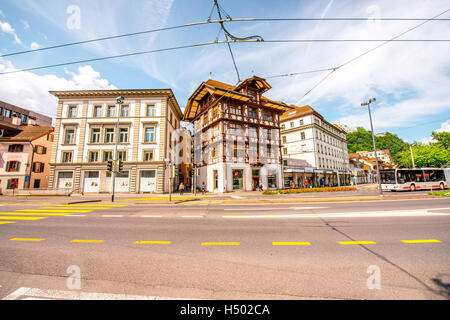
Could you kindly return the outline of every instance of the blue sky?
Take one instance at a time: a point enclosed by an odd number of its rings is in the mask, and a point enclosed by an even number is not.
[[[304,96],[326,73],[267,79],[273,88],[266,95],[270,98],[298,105],[309,104],[328,120],[352,127],[359,126],[369,127],[367,110],[360,106],[361,102],[376,96],[377,101],[372,106],[375,132],[390,131],[409,141],[426,141],[433,130],[450,130],[450,42],[395,42],[384,46],[336,71],[308,95]],[[0,99],[27,108],[53,115],[56,109],[56,99],[47,93],[51,90],[114,88],[172,88],[179,103],[183,109],[189,96],[198,85],[210,77],[223,82],[236,83],[237,78],[226,44],[214,45],[145,55],[0,76]],[[58,44],[207,20],[212,8],[213,0],[160,0],[106,1],[2,0],[0,6],[0,54]],[[293,1],[223,0],[219,3],[234,18],[262,18],[379,17],[430,18],[450,8],[447,0],[349,1],[337,0]],[[318,43],[266,43],[232,44],[241,80],[254,74],[261,77],[335,67],[378,45],[372,42]],[[4,71],[84,59],[214,41],[219,33],[219,24],[198,26],[15,56],[0,58],[0,72]],[[291,22],[235,22],[225,24],[229,31],[237,36],[261,35],[265,40],[284,39],[389,39],[420,23],[420,21],[311,21]],[[435,21],[426,24],[410,33],[404,35],[402,39],[447,39],[450,32],[450,22]],[[79,10],[80,24],[74,28],[72,6]],[[218,39],[223,40],[225,36],[221,32]],[[450,18],[449,12],[440,18]],[[212,17],[217,18],[215,10]]]

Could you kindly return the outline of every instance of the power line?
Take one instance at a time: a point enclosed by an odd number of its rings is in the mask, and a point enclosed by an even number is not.
[[[227,15],[227,19],[221,20],[211,20],[211,15],[215,6],[213,6],[208,20],[206,21],[197,22],[180,25],[135,32],[104,37],[80,41],[61,44],[45,47],[3,54],[0,54],[0,57],[5,57],[43,51],[65,47],[115,39],[140,35],[170,30],[214,23],[239,22],[254,22],[271,21],[275,22],[284,21],[419,21],[428,20],[430,19],[414,18],[243,18],[233,19]],[[450,21],[450,19],[433,19],[433,21]],[[434,40],[437,41],[448,41],[446,40]],[[321,40],[311,40],[316,42]],[[379,42],[384,40],[375,40]],[[326,42],[330,40],[322,40]]]

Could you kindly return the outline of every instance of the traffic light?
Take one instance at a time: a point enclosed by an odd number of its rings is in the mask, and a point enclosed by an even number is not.
[[[123,171],[123,162],[122,160],[118,160],[118,168],[117,172],[119,173]]]
[[[113,161],[108,161],[107,166],[107,170],[108,172],[112,172],[113,170]]]
[[[172,165],[172,176],[173,178],[176,177],[176,166],[174,165]]]
[[[196,168],[196,175],[199,176],[200,176],[200,168]]]

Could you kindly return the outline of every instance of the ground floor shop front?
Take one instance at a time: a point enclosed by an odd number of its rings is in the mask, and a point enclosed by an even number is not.
[[[259,166],[254,166],[244,163],[219,163],[200,167],[200,175],[195,177],[197,187],[201,188],[204,183],[208,192],[224,192],[241,191],[272,190],[281,189],[283,182],[281,164],[267,164]]]
[[[347,186],[351,184],[350,176],[351,178],[350,172],[341,172],[326,170],[318,170],[311,168],[307,168],[303,169],[284,169],[283,175],[284,179],[284,189],[293,188],[306,188],[329,187]]]
[[[104,167],[88,166],[75,167],[77,168],[65,167],[54,167],[51,173],[51,185],[55,189],[71,189],[75,193],[108,193],[112,192],[112,174],[106,171]],[[165,178],[168,174],[168,170],[162,165],[147,165],[125,166],[122,172],[115,174],[115,179],[114,188],[116,193],[161,193],[168,192],[169,183]],[[176,181],[171,182],[176,183]]]

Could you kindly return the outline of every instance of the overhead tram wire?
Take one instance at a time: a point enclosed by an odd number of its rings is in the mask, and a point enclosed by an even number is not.
[[[327,79],[332,74],[344,66],[349,64],[362,57],[387,44],[396,40],[400,37],[414,30],[431,21],[432,21],[446,13],[450,11],[450,9],[448,9],[431,18],[427,19],[423,22],[405,31],[390,39],[385,41],[381,44],[367,51],[366,51],[359,55],[353,58],[348,60],[342,64],[337,66],[333,68],[331,68],[331,71],[303,95],[300,101],[312,91]]]
[[[211,23],[242,22],[251,22],[272,21],[276,22],[283,21],[419,21],[428,20],[430,19],[416,18],[238,18],[233,19],[227,14],[228,19],[220,20],[211,20],[211,15],[214,9],[213,5],[210,15],[210,18],[206,21],[197,22],[174,26],[136,32],[110,36],[74,42],[33,49],[9,53],[4,54],[0,54],[0,57],[5,57],[43,51],[71,46],[79,45],[89,43],[109,40],[152,33],[189,27],[203,25]],[[433,21],[450,21],[450,19],[444,18],[439,19],[433,19]],[[445,40],[436,40],[439,41],[447,41]],[[220,7],[224,13],[224,11],[220,5]],[[380,39],[375,41],[381,41]]]

